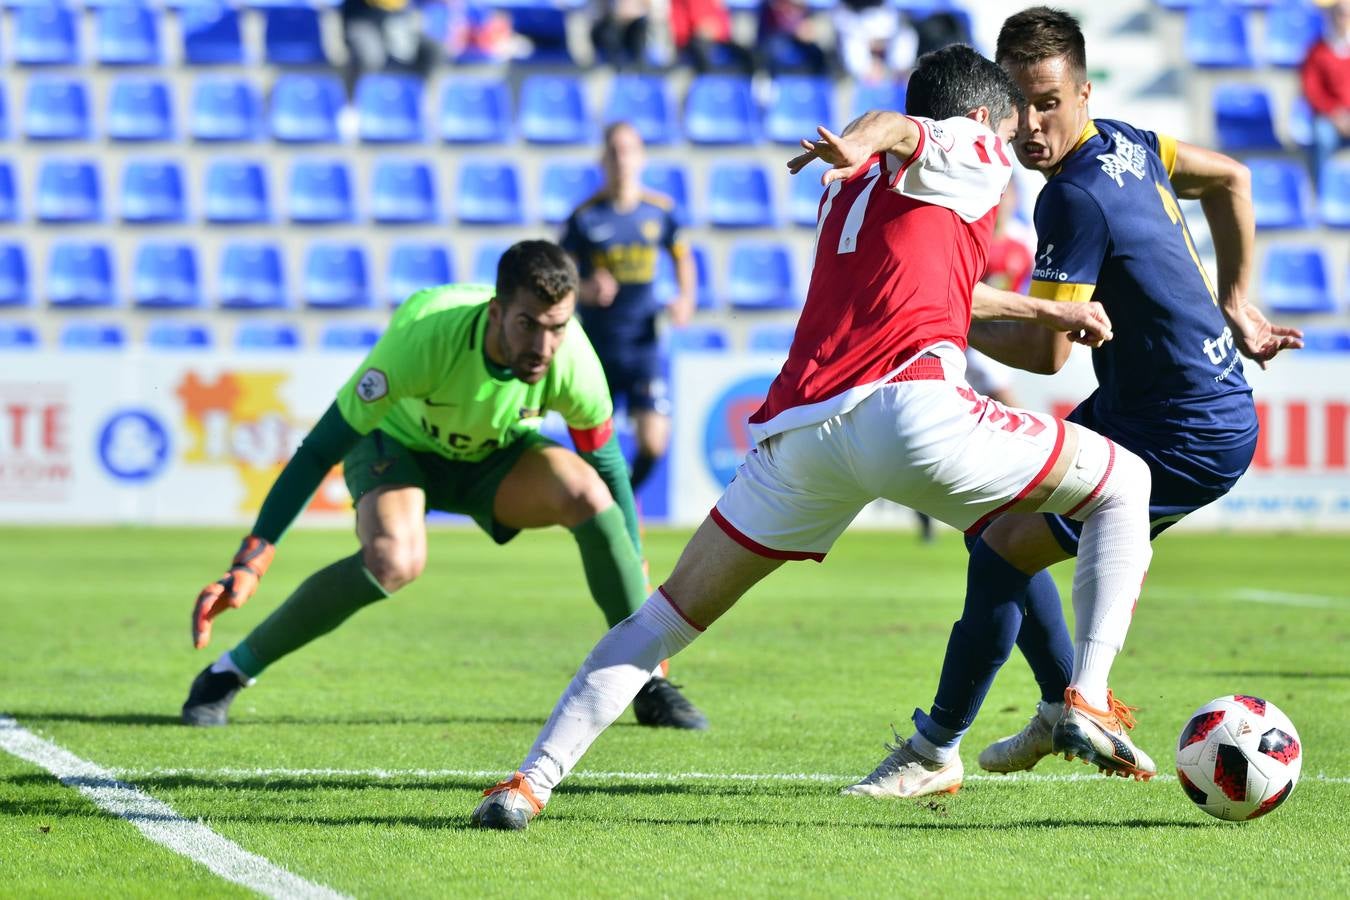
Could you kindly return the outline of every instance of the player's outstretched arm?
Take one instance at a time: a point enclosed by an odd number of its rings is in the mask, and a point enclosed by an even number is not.
[[[1078,303],[1051,301],[999,289],[981,283],[975,286],[972,305],[973,322],[969,335],[970,346],[1006,365],[1039,374],[1054,374],[1064,365],[1074,342],[1096,347],[1112,338],[1111,323],[1103,307],[1096,302]]]
[[[1171,183],[1179,198],[1199,200],[1213,236],[1217,266],[1216,300],[1231,328],[1239,351],[1265,369],[1268,362],[1283,350],[1302,348],[1302,333],[1297,329],[1270,324],[1249,299],[1249,289],[1254,259],[1255,229],[1249,169],[1243,164],[1223,154],[1183,142],[1177,142]]]
[[[306,437],[278,477],[264,500],[251,534],[245,538],[225,575],[203,588],[197,597],[192,616],[193,645],[200,650],[210,642],[213,619],[223,611],[240,607],[253,595],[272,560],[277,542],[303,509],[328,473],[359,440],[360,434],[347,423],[334,402]]]
[[[805,152],[789,160],[787,166],[794,176],[815,159],[821,159],[833,167],[822,175],[821,184],[826,186],[835,181],[849,178],[875,154],[884,152],[891,153],[903,160],[908,160],[918,148],[921,134],[918,124],[905,115],[890,111],[869,111],[850,123],[842,135],[837,135],[822,125],[817,128],[818,139],[802,139],[801,146]]]

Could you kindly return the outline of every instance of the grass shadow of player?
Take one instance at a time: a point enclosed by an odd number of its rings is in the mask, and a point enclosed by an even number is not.
[[[264,714],[242,713],[231,719],[227,727],[314,726],[427,725],[438,726],[471,725],[517,725],[541,728],[546,722],[546,716],[479,715],[406,715],[392,714],[320,715]],[[51,722],[154,727],[183,725],[178,714],[137,712],[96,713],[60,710],[4,711],[18,722]],[[614,722],[614,727],[641,727],[634,720]]]

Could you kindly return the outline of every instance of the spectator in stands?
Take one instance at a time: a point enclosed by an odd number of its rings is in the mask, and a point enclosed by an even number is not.
[[[688,62],[700,73],[716,70],[727,70],[747,74],[753,72],[752,54],[732,41],[730,16],[722,0],[670,0],[670,24],[672,40],[681,59]]]
[[[816,40],[817,25],[805,0],[761,0],[758,17],[757,46],[758,66],[775,76],[789,72],[822,75],[826,72],[826,60],[824,52]]]
[[[436,63],[438,51],[435,43],[423,35],[420,14],[413,0],[342,0],[341,17],[348,58],[345,72],[349,97],[353,96],[356,82],[362,74],[392,70],[414,72],[425,77]]]
[[[1314,115],[1312,157],[1313,178],[1320,181],[1324,164],[1342,147],[1350,145],[1350,0],[1334,0],[1328,5],[1323,36],[1310,50],[1302,68],[1302,88]]]
[[[577,302],[586,332],[603,367],[615,404],[624,407],[637,435],[637,454],[632,465],[631,482],[635,493],[667,451],[669,441],[670,413],[656,324],[660,309],[654,290],[659,252],[669,252],[676,263],[677,296],[669,308],[672,323],[682,327],[694,313],[696,274],[692,257],[679,235],[671,199],[646,189],[640,180],[646,155],[641,137],[632,125],[621,121],[606,128],[602,163],[605,175],[604,186],[571,214],[560,243],[577,261],[581,278]]]
[[[518,55],[528,54],[521,38],[515,34],[510,14],[490,7],[478,0],[439,0],[445,5],[447,21],[442,49],[446,58],[463,63],[486,63],[507,61]]]
[[[599,0],[595,10],[595,21],[590,33],[598,61],[612,65],[618,69],[643,67],[647,60],[648,26],[651,9],[650,0]]]
[[[843,0],[834,11],[834,22],[840,59],[847,72],[857,81],[871,83],[905,78],[916,60],[917,36],[909,20],[884,0]]]

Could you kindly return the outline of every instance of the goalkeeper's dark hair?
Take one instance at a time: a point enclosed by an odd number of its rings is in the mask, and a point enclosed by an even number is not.
[[[1084,37],[1078,19],[1067,11],[1046,6],[1036,6],[1019,12],[1005,19],[997,39],[995,59],[1001,66],[1011,69],[1025,68],[1052,58],[1065,58],[1075,83],[1081,85],[1087,80],[1087,69]]]
[[[978,107],[989,108],[991,128],[1014,113],[1023,103],[1022,94],[1013,80],[1002,68],[966,44],[953,44],[920,57],[907,85],[906,113],[936,120],[965,116]]]
[[[523,289],[550,305],[559,304],[568,294],[577,291],[579,280],[576,267],[570,256],[555,243],[545,240],[526,240],[515,243],[504,252],[498,263],[495,292],[499,302],[508,303],[513,300],[519,290]]]

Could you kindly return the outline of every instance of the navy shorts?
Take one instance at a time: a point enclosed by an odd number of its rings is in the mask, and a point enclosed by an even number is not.
[[[623,409],[630,415],[641,412],[654,412],[668,417],[671,412],[664,363],[659,346],[654,344],[631,346],[620,353],[607,353],[597,350],[616,409]]]
[[[1150,502],[1150,537],[1154,538],[1187,515],[1223,497],[1247,470],[1254,456],[1258,438],[1254,428],[1249,440],[1234,447],[1205,452],[1192,448],[1171,447],[1160,449],[1131,435],[1129,431],[1094,413],[1089,401],[1079,405],[1066,419],[1103,435],[1139,456],[1149,467],[1152,479]],[[1076,556],[1083,523],[1060,515],[1046,513],[1045,517],[1052,533],[1066,551]],[[1177,431],[1183,433],[1186,426],[1178,424]]]

